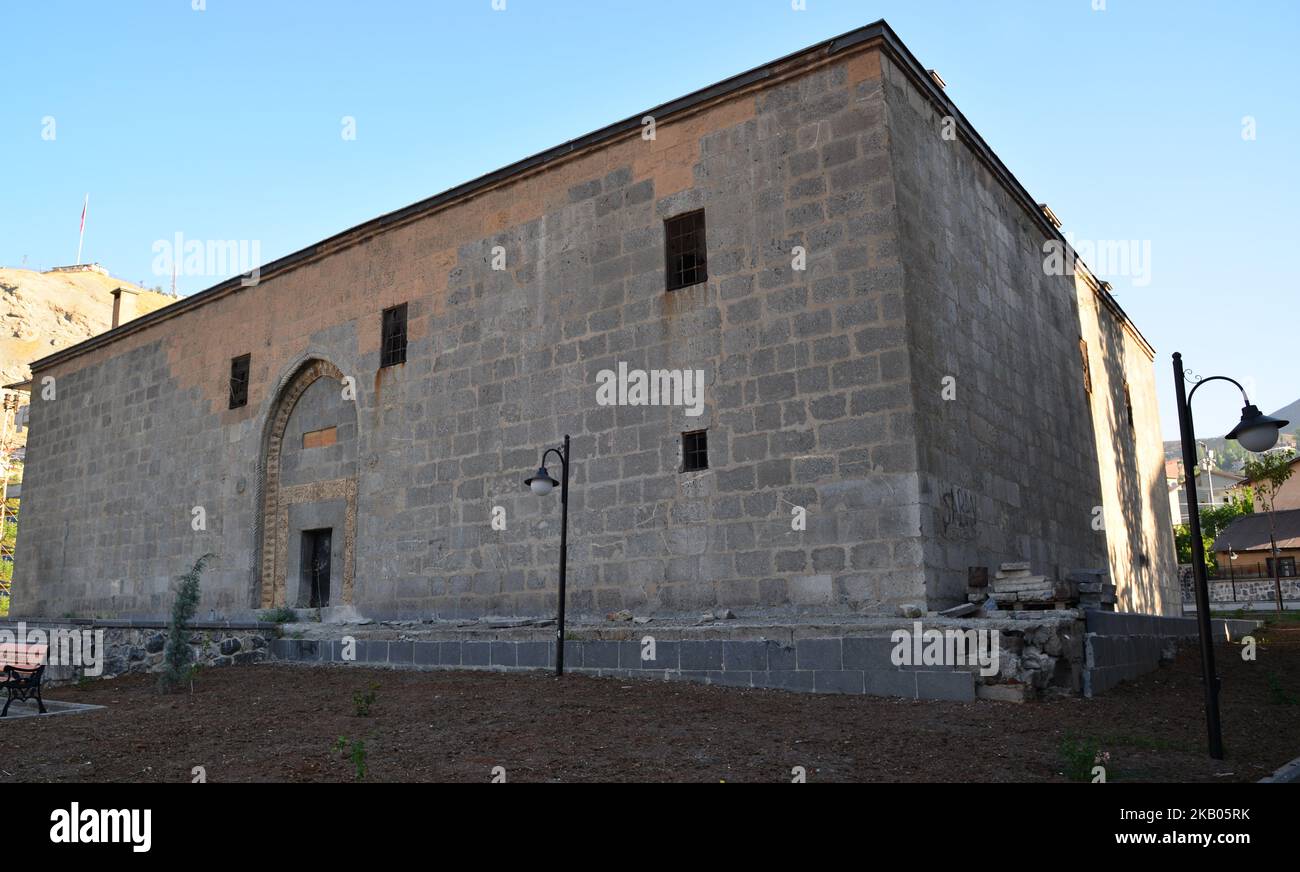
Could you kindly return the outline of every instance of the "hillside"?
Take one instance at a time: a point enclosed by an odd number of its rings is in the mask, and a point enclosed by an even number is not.
[[[96,265],[39,272],[24,269],[0,268],[0,384],[9,384],[30,378],[30,362],[110,329],[113,305],[112,291],[119,286],[138,293],[123,296],[128,302],[124,307],[123,322],[150,312],[176,301],[171,296],[141,288],[130,282],[115,278]]]
[[[1292,422],[1286,427],[1282,429],[1284,433],[1300,434],[1300,399],[1299,399],[1276,411],[1269,414],[1273,417],[1280,418]]]
[[[1198,440],[1215,453],[1220,468],[1239,474],[1249,453],[1239,445],[1220,436],[1203,437]],[[1273,417],[1292,422],[1281,431],[1282,435],[1278,444],[1296,447],[1300,430],[1300,399],[1278,410],[1266,413]],[[1182,455],[1181,443],[1176,440],[1164,442],[1165,459],[1180,459]]]

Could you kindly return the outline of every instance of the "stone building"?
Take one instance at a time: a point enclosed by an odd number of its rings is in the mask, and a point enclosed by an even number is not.
[[[328,618],[554,614],[560,502],[523,488],[545,449],[572,435],[569,613],[695,614],[717,606],[757,615],[890,613],[905,602],[935,608],[965,600],[969,569],[1022,559],[1048,575],[1110,565],[1122,607],[1167,614],[1179,604],[1149,346],[1096,279],[1044,269],[1044,243],[1063,241],[1057,228],[883,21],[750,71],[344,232],[36,362],[14,614],[157,618],[168,612],[172,579],[205,551],[220,558],[205,577],[201,610],[239,619],[268,606],[322,607]],[[703,372],[702,405],[605,403],[602,372]]]

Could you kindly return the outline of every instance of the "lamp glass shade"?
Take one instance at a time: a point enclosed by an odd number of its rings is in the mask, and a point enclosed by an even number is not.
[[[536,474],[532,477],[526,479],[525,483],[534,494],[541,496],[549,494],[559,482],[550,477],[545,467],[540,467]]]
[[[1237,441],[1249,451],[1258,453],[1270,450],[1278,441],[1278,429],[1271,426],[1253,427],[1242,431],[1238,434]]]
[[[1273,418],[1261,413],[1257,407],[1252,404],[1243,408],[1240,422],[1226,437],[1235,440],[1249,451],[1257,453],[1267,451],[1277,443],[1280,429],[1288,425],[1289,421]]]

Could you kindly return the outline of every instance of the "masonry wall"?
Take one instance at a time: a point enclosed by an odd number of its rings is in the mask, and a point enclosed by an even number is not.
[[[660,120],[652,141],[635,134],[497,183],[449,206],[356,237],[303,264],[35,373],[57,385],[53,400],[34,393],[13,614],[158,617],[169,609],[171,580],[204,551],[220,557],[204,579],[201,613],[238,618],[260,607],[265,584],[260,553],[264,446],[279,394],[312,361],[326,361],[355,383],[355,398],[312,387],[311,416],[353,427],[338,455],[355,449],[355,585],[350,606],[368,616],[540,615],[553,611],[560,504],[528,495],[521,482],[547,447],[573,435],[569,584],[571,613],[693,613],[718,605],[758,613],[872,611],[924,597],[921,501],[933,512],[937,473],[918,479],[907,325],[878,52],[861,46],[823,61],[802,59],[743,92]],[[596,373],[622,362],[633,368],[703,369],[707,384],[703,417],[664,407],[607,407],[596,403]],[[710,281],[665,293],[663,219],[705,207]],[[402,301],[410,306],[407,363],[379,369],[380,312]],[[680,433],[706,427],[711,469],[681,473]],[[229,361],[244,352],[253,355],[248,406],[227,409]],[[791,269],[793,247],[807,249],[808,269]],[[507,269],[491,269],[493,246],[505,248]],[[806,530],[791,528],[794,507],[807,508]],[[494,506],[505,509],[506,530],[490,526]],[[285,472],[317,481],[326,471]]]
[[[1086,634],[1084,638],[1085,669],[1083,675],[1083,693],[1089,697],[1107,691],[1123,681],[1132,680],[1157,668],[1163,662],[1174,659],[1179,645],[1194,643],[1199,633],[1196,618],[1118,613],[1091,610],[1086,613]],[[1259,622],[1249,620],[1215,619],[1211,622],[1211,637],[1235,643],[1260,628]]]
[[[1081,335],[1086,344],[1092,387],[1089,399],[1101,480],[1102,510],[1110,575],[1116,586],[1116,610],[1181,617],[1181,597],[1164,462],[1152,350],[1121,319],[1092,280],[1080,270],[1076,281]]]
[[[323,244],[303,262],[36,372],[13,610],[15,616],[160,617],[169,609],[171,580],[205,551],[220,557],[204,579],[203,612],[230,619],[301,599],[297,537],[306,529],[334,527],[331,591],[340,616],[461,618],[552,613],[558,557],[558,498],[536,499],[521,486],[545,449],[573,436],[569,580],[570,613],[694,614],[720,606],[759,615],[885,613],[906,602],[940,608],[964,598],[968,567],[1028,559],[1040,573],[1119,564],[1164,546],[1135,526],[1151,520],[1146,481],[1103,500],[1096,407],[1085,390],[1077,346],[1083,327],[1072,278],[1043,274],[1041,229],[964,142],[942,139],[942,118],[910,77],[869,43],[849,43],[778,63],[742,90],[657,119],[654,138],[634,133],[513,174],[435,209],[405,213]],[[701,417],[678,408],[599,405],[597,372],[628,368],[703,371],[706,385]],[[663,219],[705,208],[709,282],[666,293]],[[410,341],[405,365],[379,368],[381,310],[407,303]],[[1104,348],[1108,398],[1119,379],[1154,392],[1126,338]],[[249,405],[228,410],[229,359],[252,354]],[[680,434],[707,429],[710,469],[682,473]],[[1157,556],[1125,605],[1165,609]],[[1109,457],[1142,476],[1150,447],[1145,433],[1132,454]],[[336,425],[336,444],[304,449],[303,433]],[[1105,530],[1094,529],[1095,506],[1105,508]],[[507,268],[491,268],[498,247]]]
[[[233,509],[249,490],[250,458],[240,436],[251,431],[251,422],[223,424],[210,411],[201,386],[183,386],[173,373],[165,336],[158,330],[95,361],[79,360],[52,373],[36,373],[26,465],[31,484],[24,489],[23,526],[17,548],[11,615],[57,618],[128,613],[162,615],[170,611],[169,583],[208,550],[223,553],[221,565],[206,575],[203,612],[242,605],[247,580],[240,574],[240,554],[231,555],[222,544],[227,535],[237,540],[244,520]]]
[[[977,157],[964,138],[944,138],[944,117],[900,68],[887,60],[884,75],[890,160],[897,193],[900,249],[906,285],[906,329],[894,328],[888,339],[906,344],[916,411],[925,566],[929,601],[937,605],[964,601],[969,566],[996,567],[1002,561],[1029,561],[1034,572],[1062,577],[1071,570],[1105,565],[1106,533],[1092,529],[1092,511],[1102,500],[1089,408],[1078,352],[1079,320],[1072,277],[1044,274],[1042,246],[1047,236]]]
[[[1216,604],[1223,603],[1236,603],[1238,608],[1256,604],[1272,606],[1276,599],[1275,580],[1271,578],[1209,580],[1207,584],[1211,601]],[[1300,578],[1279,578],[1284,602],[1300,600]],[[1182,603],[1195,604],[1195,595],[1189,578],[1182,588]],[[1281,557],[1293,557],[1300,563],[1300,548],[1281,551]],[[1262,562],[1266,555],[1260,552],[1259,557]],[[1228,559],[1225,554],[1220,560]]]

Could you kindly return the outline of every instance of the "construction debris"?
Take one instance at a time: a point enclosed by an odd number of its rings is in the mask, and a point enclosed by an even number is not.
[[[940,616],[948,618],[958,618],[973,614],[979,611],[979,605],[972,603],[964,603],[939,612]]]
[[[1107,570],[1079,570],[1072,572],[1063,580],[1032,573],[1029,562],[1007,562],[1001,564],[990,581],[984,568],[973,568],[968,574],[968,603],[975,606],[991,601],[1000,609],[1014,610],[1037,609],[1063,609],[1079,607],[1089,609],[1114,610],[1115,598],[1115,586],[1110,582]]]
[[[992,597],[999,607],[1015,609],[1034,608],[1051,608],[1064,609],[1077,600],[1077,590],[1073,583],[1059,581],[1031,573],[1028,562],[1002,563],[991,584]]]
[[[1104,569],[1094,569],[1090,570],[1077,570],[1067,574],[1067,579],[1077,584],[1081,608],[1114,611],[1116,602],[1116,587],[1109,579],[1109,572]]]

